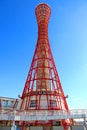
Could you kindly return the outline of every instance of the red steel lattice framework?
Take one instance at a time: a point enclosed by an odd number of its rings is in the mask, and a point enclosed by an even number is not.
[[[66,98],[63,91],[60,80],[58,74],[55,64],[52,54],[48,37],[48,25],[51,12],[50,7],[46,4],[42,3],[44,4],[39,4],[36,8],[35,12],[37,20],[38,26],[38,37],[35,52],[33,58],[28,75],[26,81],[24,88],[23,93],[21,97],[22,101],[21,103],[20,110],[33,111],[31,112],[38,111],[45,111],[60,110],[69,113],[69,109],[66,100]],[[29,122],[29,124],[38,125],[53,125],[53,120],[48,121],[39,121],[35,120],[37,121]],[[63,120],[61,121],[65,130],[67,125],[70,125],[70,119],[67,123],[67,120]],[[25,121],[22,123],[22,127],[26,124]]]

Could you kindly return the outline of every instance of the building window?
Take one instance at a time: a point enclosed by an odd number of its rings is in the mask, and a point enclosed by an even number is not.
[[[8,106],[9,108],[13,108],[14,101],[8,101]]]
[[[30,105],[30,107],[36,107],[37,103],[36,100],[31,100]]]
[[[13,108],[14,101],[8,100],[2,100],[2,106],[3,108],[10,107],[8,108]]]
[[[51,108],[52,107],[56,107],[56,105],[57,105],[55,100],[51,100],[50,103]]]
[[[2,100],[2,106],[3,108],[7,107],[8,101],[6,100]]]

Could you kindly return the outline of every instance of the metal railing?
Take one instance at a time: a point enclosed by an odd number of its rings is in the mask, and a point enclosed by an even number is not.
[[[0,120],[14,120],[21,121],[23,120],[28,121],[33,120],[31,121],[36,120],[51,120],[66,119],[70,119],[68,118],[76,119],[83,118],[87,118],[87,109],[75,109],[77,110],[73,109],[75,110],[70,110],[70,114],[67,113],[62,111],[36,111],[32,112],[34,111],[28,112],[24,111],[18,112],[20,111],[13,111],[9,112],[11,111],[5,112],[7,111],[2,111],[0,114]]]

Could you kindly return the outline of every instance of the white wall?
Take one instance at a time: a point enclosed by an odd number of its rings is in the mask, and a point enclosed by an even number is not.
[[[52,130],[64,130],[62,126],[54,126],[53,125]]]
[[[31,126],[30,128],[28,127],[25,128],[25,130],[43,130],[43,127],[39,126],[41,127],[37,126],[33,127],[35,126]],[[62,126],[52,126],[52,128],[50,129],[49,127],[45,127],[47,128],[44,130],[64,130]],[[72,126],[72,130],[85,130],[84,127],[85,126]],[[10,127],[1,127],[0,125],[0,130],[10,130]]]
[[[35,126],[36,127],[32,126],[31,125],[30,130],[43,130],[43,127]]]
[[[10,130],[10,127],[0,127],[0,130]]]
[[[72,130],[84,130],[84,126],[72,126]]]

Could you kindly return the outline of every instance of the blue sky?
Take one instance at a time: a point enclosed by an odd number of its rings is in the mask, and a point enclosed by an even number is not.
[[[69,94],[68,95],[69,97],[67,100],[70,109],[83,108],[87,108],[87,0],[52,0],[30,0],[0,0],[0,96],[10,97],[17,98],[19,93],[21,95],[23,90],[27,75],[30,67],[34,52],[36,43],[37,41],[37,34],[38,30],[36,21],[35,12],[35,7],[40,3],[46,2],[51,8],[51,15],[49,25],[49,39],[55,62],[62,85],[65,95]]]

